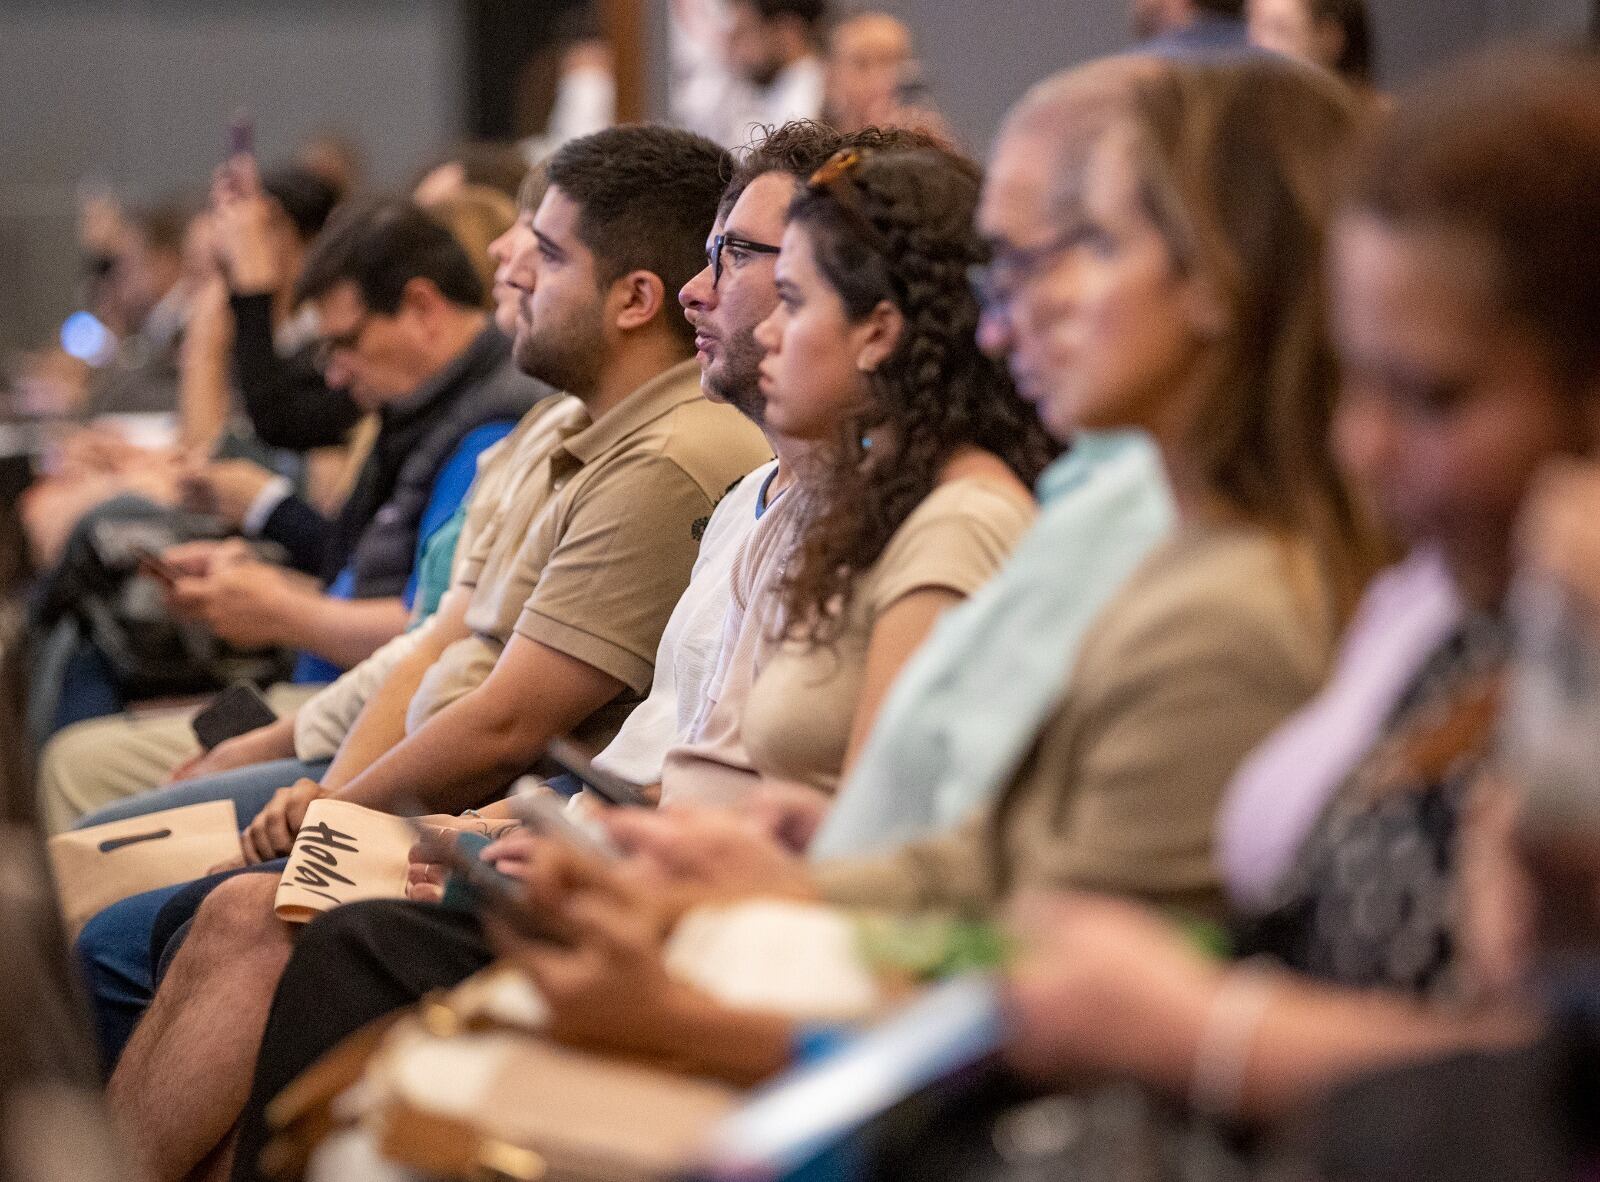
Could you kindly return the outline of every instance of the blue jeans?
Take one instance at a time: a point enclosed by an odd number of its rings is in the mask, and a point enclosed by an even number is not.
[[[135,1026],[155,994],[157,958],[162,952],[151,948],[161,909],[192,886],[186,882],[134,895],[101,911],[84,926],[74,944],[74,955],[84,979],[101,1054],[108,1071],[114,1066]],[[288,786],[304,775],[318,780],[328,766],[283,759],[173,786],[110,806],[80,820],[81,827],[217,799],[234,799],[240,826],[247,826],[280,788]]]
[[[150,791],[104,807],[84,816],[73,827],[78,829],[147,815],[169,809],[218,800],[234,800],[239,822],[242,829],[264,808],[278,789],[292,785],[300,778],[320,780],[328,766],[328,760],[309,763],[293,759],[266,762]]]

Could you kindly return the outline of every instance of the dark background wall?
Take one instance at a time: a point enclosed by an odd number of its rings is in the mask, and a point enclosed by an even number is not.
[[[241,105],[256,113],[258,148],[266,161],[280,158],[311,133],[335,125],[359,134],[376,180],[398,181],[457,134],[463,103],[457,12],[453,0],[0,0],[0,251],[0,351],[47,336],[71,306],[74,284],[71,212],[79,183],[105,184],[133,200],[147,200],[182,182],[204,183],[224,151],[228,121]]]
[[[463,5],[452,0],[0,0],[0,246],[0,352],[50,335],[73,301],[72,209],[75,187],[88,178],[103,181],[134,200],[149,198],[182,180],[202,181],[221,154],[228,116],[241,105],[257,112],[260,154],[272,161],[315,130],[336,125],[364,141],[375,180],[396,183],[461,131],[468,111],[471,76],[463,59]],[[1126,47],[1126,0],[882,0],[909,20],[922,44],[934,93],[972,149],[984,150],[1003,112],[1033,81],[1067,64]],[[1397,82],[1484,39],[1530,30],[1567,34],[1583,27],[1589,0],[1374,0],[1385,79]],[[667,0],[647,0],[659,22]],[[531,20],[544,6],[527,0]]]

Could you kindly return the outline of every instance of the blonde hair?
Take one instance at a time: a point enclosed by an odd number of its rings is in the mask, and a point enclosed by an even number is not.
[[[1208,65],[1134,56],[1104,61],[1050,80],[1026,99],[1010,126],[1047,136],[1057,149],[1056,208],[1076,206],[1092,150],[1112,131],[1128,136],[1129,160],[1143,210],[1165,240],[1176,271],[1204,282],[1222,307],[1221,330],[1203,353],[1203,408],[1185,445],[1187,460],[1212,495],[1245,518],[1309,540],[1341,619],[1353,608],[1369,575],[1388,556],[1337,469],[1329,438],[1339,379],[1328,329],[1323,255],[1342,170],[1364,109],[1349,88],[1321,70],[1267,58]]]
[[[495,265],[488,253],[489,244],[508,230],[517,217],[517,207],[511,198],[499,190],[482,185],[469,185],[424,207],[429,214],[443,225],[465,250],[483,285],[483,305],[491,308]]]

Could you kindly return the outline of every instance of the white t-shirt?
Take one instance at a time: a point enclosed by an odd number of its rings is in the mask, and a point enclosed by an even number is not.
[[[665,753],[690,729],[717,664],[730,596],[732,566],[755,524],[758,496],[777,465],[773,460],[750,473],[719,502],[705,530],[691,580],[668,621],[657,652],[650,692],[626,719],[614,739],[595,758],[596,766],[624,779],[646,784],[660,781]]]

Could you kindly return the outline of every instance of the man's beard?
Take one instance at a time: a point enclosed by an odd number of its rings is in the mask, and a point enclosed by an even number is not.
[[[582,396],[593,391],[597,384],[605,351],[604,336],[598,310],[585,309],[559,324],[534,331],[520,322],[514,344],[514,357],[517,365],[525,373],[560,391]]]
[[[764,422],[766,400],[759,388],[759,367],[765,352],[754,340],[753,329],[749,329],[723,341],[721,350],[713,368],[706,372],[706,383],[714,395],[759,425]]]

